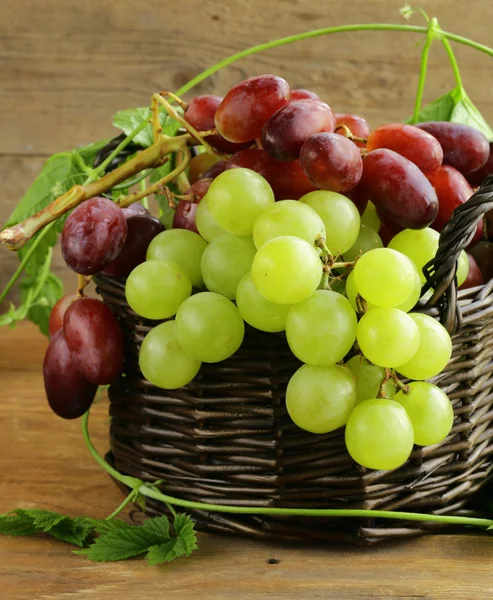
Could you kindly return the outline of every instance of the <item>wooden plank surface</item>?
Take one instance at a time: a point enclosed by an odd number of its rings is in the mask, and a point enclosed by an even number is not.
[[[120,600],[123,596],[159,600],[165,597],[207,600],[277,600],[310,600],[321,598],[329,600],[380,599],[487,600],[493,598],[493,540],[489,536],[472,533],[463,536],[449,535],[435,536],[367,549],[346,547],[296,546],[277,543],[261,543],[237,538],[199,534],[200,549],[190,557],[161,567],[147,567],[143,560],[131,560],[120,563],[96,564],[71,554],[69,546],[55,540],[36,538],[0,538],[0,599],[5,600],[60,600],[72,598],[84,600]],[[0,513],[16,507],[40,507],[72,515],[107,516],[121,501],[120,493],[89,455],[80,435],[80,422],[63,422],[49,411],[42,389],[41,362],[46,342],[31,325],[23,324],[15,330],[0,329],[0,382],[3,390],[0,406]],[[91,435],[102,453],[107,449],[107,402],[101,401],[92,411]]]

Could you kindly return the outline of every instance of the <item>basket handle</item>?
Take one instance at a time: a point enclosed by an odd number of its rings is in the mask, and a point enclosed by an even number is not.
[[[423,272],[426,278],[422,291],[423,294],[430,289],[436,290],[425,306],[429,307],[439,305],[441,322],[451,334],[455,333],[462,327],[462,316],[457,301],[457,284],[456,271],[460,252],[467,247],[473,238],[478,224],[485,214],[493,209],[493,175],[489,175],[478,190],[463,204],[456,209],[440,234],[439,245],[436,256],[423,267]]]

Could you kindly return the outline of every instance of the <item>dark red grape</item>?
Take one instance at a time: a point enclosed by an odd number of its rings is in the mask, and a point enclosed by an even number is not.
[[[280,109],[266,122],[262,131],[261,143],[264,150],[278,160],[296,160],[299,156],[301,148],[306,140],[314,134],[322,132],[333,132],[335,123],[334,116],[329,106],[321,101],[307,100],[300,100],[288,104]]]
[[[481,241],[468,250],[475,260],[483,276],[485,282],[487,282],[493,278],[493,242]]]
[[[127,277],[135,267],[145,261],[147,248],[154,237],[159,233],[164,231],[164,227],[159,220],[149,215],[137,215],[127,218],[127,236],[123,248],[115,259],[103,270],[103,274],[115,277]]]
[[[356,206],[361,216],[365,211],[369,201],[365,190],[359,185],[354,188],[344,193],[344,195],[350,199]]]
[[[319,96],[316,93],[309,90],[303,89],[294,89],[291,93],[291,100],[303,100],[307,99],[314,100],[320,100]]]
[[[191,159],[188,171],[188,178],[191,184],[195,183],[195,182],[201,178],[204,172],[205,172],[215,165],[219,161],[218,157],[208,153],[204,152],[195,156]]]
[[[90,407],[94,399],[97,389],[97,385],[91,383],[84,378],[77,368],[69,350],[62,331],[60,329],[51,340],[45,355],[43,366],[44,385],[49,405],[55,414],[65,419],[74,419],[82,416]]]
[[[217,109],[222,101],[222,97],[211,95],[201,95],[191,99],[185,112],[184,117],[186,121],[199,131],[207,131],[215,128],[214,118]],[[208,143],[221,152],[230,154],[248,146],[250,144],[235,144],[225,139],[220,135],[210,135],[205,138]]]
[[[380,227],[378,233],[384,245],[387,246],[394,236],[404,230],[404,228],[390,220],[386,216],[381,214],[377,211],[380,222]]]
[[[387,148],[392,150],[403,156],[415,164],[425,173],[433,172],[442,164],[443,158],[443,151],[437,139],[427,132],[411,125],[401,124],[389,124],[380,127],[372,131],[368,137],[367,146],[368,152],[380,148]]]
[[[216,111],[215,118],[215,125],[221,135],[229,141],[237,143],[249,142],[260,137],[262,128],[267,120],[280,108],[289,102],[291,95],[290,87],[284,79],[273,75],[263,75],[250,78],[237,84],[229,90]]]
[[[493,174],[493,141],[490,145],[490,151],[489,156],[485,164],[481,168],[477,170],[467,174],[467,178],[469,182],[472,186],[477,187],[483,183],[487,176]]]
[[[347,138],[333,133],[320,133],[312,136],[304,143],[300,155],[300,162],[309,180],[318,188],[343,193],[352,189],[357,185],[361,177],[363,166],[359,149]]]
[[[203,173],[200,177],[201,180],[206,179],[214,179],[225,170],[226,166],[226,160],[220,160],[213,165]]]
[[[479,169],[486,163],[489,155],[489,145],[487,140],[483,133],[476,129],[467,125],[438,121],[433,121],[417,124],[416,127],[428,132],[439,141],[443,151],[443,162],[454,167],[463,174],[466,174]]]
[[[143,205],[138,202],[135,202],[128,206],[122,209],[124,214],[127,219],[131,216],[140,215],[149,215],[149,212]]]
[[[469,264],[469,269],[468,274],[466,279],[459,289],[466,289],[482,285],[485,283],[482,273],[474,257],[470,254],[466,252]]]
[[[346,136],[345,132],[343,128],[337,129],[338,126],[345,125],[351,132],[353,136],[366,139],[369,135],[371,131],[370,125],[368,123],[365,119],[356,115],[335,113],[336,125],[336,133]],[[358,147],[366,147],[366,143],[357,141],[355,142]]]
[[[111,384],[117,377],[123,367],[123,335],[119,324],[115,316],[104,303],[96,299],[84,297],[73,302],[65,314],[63,328],[64,336],[66,340],[76,367],[87,380],[98,385]]]
[[[50,312],[49,323],[49,334],[51,338],[62,328],[63,324],[63,319],[66,311],[72,302],[75,298],[74,294],[69,294],[61,297],[55,304]]]
[[[469,199],[473,193],[472,188],[463,175],[453,167],[447,165],[443,165],[432,173],[428,175],[429,180],[435,189],[438,199],[439,204],[437,217],[431,226],[438,231],[442,230],[444,226],[450,219],[455,209]]]
[[[361,185],[366,191],[369,198],[375,205],[380,213],[403,228],[420,229],[430,225],[436,218],[438,211],[438,201],[436,193],[433,187],[421,170],[413,163],[404,157],[389,149],[378,149],[368,153],[363,162],[363,174],[361,180]]]
[[[97,197],[86,201],[76,208],[68,218],[62,231],[61,242],[62,254],[68,266],[77,273],[85,275],[90,275],[101,271],[116,258],[123,247],[127,232],[127,227],[125,215],[119,206],[106,198]]]
[[[172,227],[175,229],[187,229],[196,233],[198,233],[196,225],[196,213],[198,204],[205,195],[212,182],[211,178],[206,180],[200,180],[196,182],[187,190],[186,195],[189,196],[194,196],[192,201],[181,200],[175,210]]]

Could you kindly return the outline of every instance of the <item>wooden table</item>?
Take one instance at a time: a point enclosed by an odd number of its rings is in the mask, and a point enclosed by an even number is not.
[[[159,567],[149,567],[140,558],[119,563],[95,564],[72,554],[68,545],[46,538],[0,538],[0,600],[51,600],[56,599],[111,600],[134,596],[148,600],[170,598],[210,600],[316,599],[380,599],[487,600],[493,598],[493,538],[473,533],[461,536],[449,535],[435,536],[367,549],[340,547],[304,547],[270,543],[260,543],[237,538],[199,534],[200,549],[190,557]],[[25,323],[14,330],[0,329],[0,383],[2,391],[0,408],[0,513],[18,507],[40,507],[71,515],[106,516],[122,501],[120,493],[89,455],[80,435],[80,422],[61,421],[51,413],[44,397],[41,374],[42,356],[47,343],[33,326]],[[107,403],[103,401],[94,406],[91,430],[94,441],[102,452],[107,448]]]

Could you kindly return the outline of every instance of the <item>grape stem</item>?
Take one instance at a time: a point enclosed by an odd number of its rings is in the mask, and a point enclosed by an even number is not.
[[[355,142],[360,142],[366,144],[368,140],[368,138],[358,137],[353,135],[350,129],[345,125],[343,124],[339,124],[335,129],[336,134],[341,128],[344,132],[344,136],[351,140]]]
[[[140,479],[122,474],[106,462],[97,451],[91,441],[88,430],[89,411],[82,417],[82,434],[87,447],[90,453],[99,465],[116,480],[124,484],[134,492],[162,502],[171,509],[171,506],[220,513],[259,515],[274,515],[342,518],[346,517],[365,518],[382,518],[408,521],[431,522],[452,525],[461,525],[479,527],[488,529],[493,527],[493,520],[489,519],[463,516],[454,516],[366,509],[326,509],[282,508],[239,506],[196,502],[170,496],[161,492],[156,486],[158,482],[151,484],[144,483]]]
[[[396,385],[404,394],[408,394],[411,393],[411,389],[409,385],[403,383],[398,377],[394,370],[386,368],[386,382],[390,379],[392,379]]]

